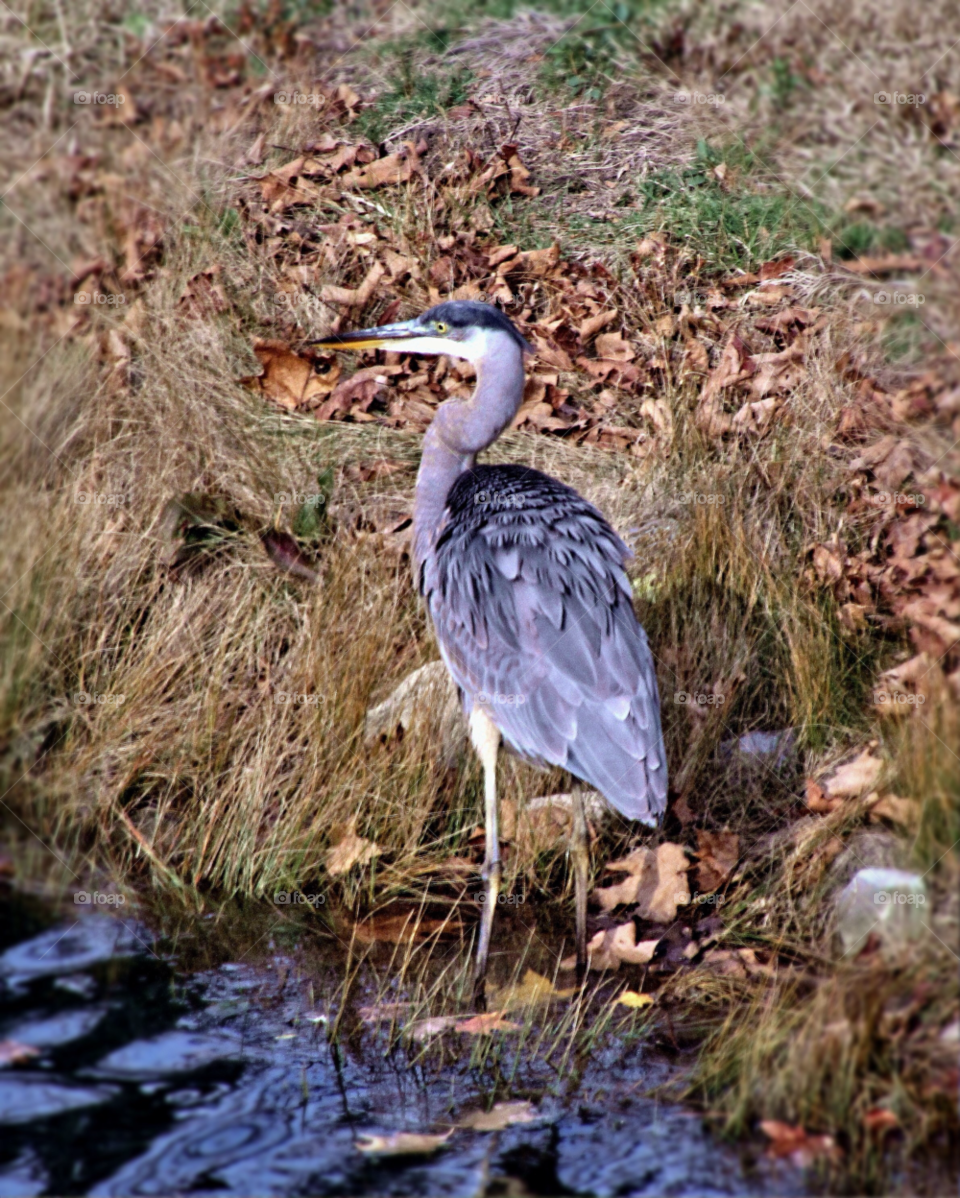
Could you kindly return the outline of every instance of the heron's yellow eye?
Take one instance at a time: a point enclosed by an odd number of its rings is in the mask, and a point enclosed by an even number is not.
[[[446,323],[441,321],[437,321],[435,325],[436,332],[440,334],[446,334],[448,327]]]

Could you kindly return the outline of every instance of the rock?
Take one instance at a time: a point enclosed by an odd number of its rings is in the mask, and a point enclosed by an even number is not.
[[[892,833],[882,829],[865,828],[856,830],[848,839],[845,848],[831,864],[828,875],[835,888],[845,886],[859,869],[897,869],[902,865],[904,856],[904,842]]]
[[[924,934],[924,910],[927,902],[925,883],[920,875],[889,868],[864,868],[857,871],[837,899],[838,929],[846,955],[857,951],[864,946],[871,935],[877,936],[886,946],[902,948]]]
[[[435,661],[421,667],[405,678],[386,700],[368,710],[365,721],[364,738],[367,743],[387,740],[400,733],[406,735],[416,731],[438,730],[444,764],[455,766],[465,750],[469,739],[469,731],[462,709],[457,688],[443,662]]]

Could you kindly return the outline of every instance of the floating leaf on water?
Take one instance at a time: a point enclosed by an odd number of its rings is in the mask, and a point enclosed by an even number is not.
[[[520,982],[500,987],[493,987],[490,991],[490,1002],[501,1012],[508,1013],[525,1007],[542,1005],[556,1000],[568,998],[576,993],[576,988],[558,990],[549,979],[528,968]]]
[[[396,1132],[384,1135],[374,1134],[366,1134],[359,1137],[356,1142],[357,1149],[364,1153],[380,1155],[398,1155],[429,1154],[443,1146],[453,1133],[452,1129],[442,1135],[419,1133]]]
[[[504,1011],[495,1011],[487,1013],[479,1014],[455,1024],[455,1030],[460,1033],[473,1034],[490,1034],[495,1031],[517,1031],[522,1030],[522,1025],[503,1019]]]
[[[24,1063],[40,1055],[39,1049],[33,1046],[9,1039],[0,1040],[0,1068],[16,1064]]]
[[[532,1123],[539,1117],[530,1101],[497,1102],[491,1110],[473,1112],[460,1121],[460,1127],[478,1131],[491,1132],[501,1130],[514,1124]]]
[[[438,1016],[418,1021],[405,1030],[415,1042],[421,1042],[454,1028],[459,1020],[457,1016]]]
[[[363,1023],[378,1023],[383,1021],[392,1020],[406,1013],[412,1005],[409,1001],[398,1001],[360,1007],[358,1013]]]

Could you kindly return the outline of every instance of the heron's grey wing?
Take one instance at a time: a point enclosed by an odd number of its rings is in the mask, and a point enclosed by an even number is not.
[[[603,793],[611,804],[629,818],[651,821],[666,808],[667,772],[655,671],[646,636],[636,619],[622,559],[629,552],[597,510],[566,486],[540,473],[517,467],[479,467],[458,481],[448,500],[447,521],[423,573],[423,587],[445,661],[465,696],[466,708],[480,702],[514,749],[533,759],[564,767]],[[476,503],[476,494],[499,496],[499,502]]]

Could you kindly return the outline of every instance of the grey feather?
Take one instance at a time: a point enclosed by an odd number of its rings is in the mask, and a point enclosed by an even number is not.
[[[476,466],[462,474],[450,490],[435,550],[424,562],[420,580],[446,663],[462,692],[467,715],[480,702],[512,748],[531,760],[564,767],[603,793],[612,805],[627,817],[653,823],[666,805],[667,772],[656,679],[647,639],[634,614],[623,563],[630,552],[599,512],[569,487],[537,471],[519,466]]]

